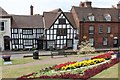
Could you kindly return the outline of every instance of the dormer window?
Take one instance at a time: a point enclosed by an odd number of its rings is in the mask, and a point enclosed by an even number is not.
[[[105,14],[105,17],[106,21],[111,21],[111,17],[110,14]]]
[[[93,14],[91,13],[89,13],[88,16],[89,21],[95,21],[95,18]]]

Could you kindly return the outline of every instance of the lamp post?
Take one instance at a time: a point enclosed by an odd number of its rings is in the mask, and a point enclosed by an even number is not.
[[[110,34],[110,39],[112,40],[113,38],[113,34]],[[110,52],[112,48],[112,45],[110,45]],[[114,41],[112,41],[112,42],[113,42]]]

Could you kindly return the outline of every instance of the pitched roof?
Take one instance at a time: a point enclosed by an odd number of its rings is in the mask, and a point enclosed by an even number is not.
[[[49,12],[62,12],[61,8],[57,8],[59,9],[55,9]]]
[[[44,28],[43,21],[43,17],[40,15],[12,15],[12,28]]]
[[[9,14],[1,7],[0,8],[0,16],[4,16]]]
[[[51,26],[60,14],[62,12],[56,12],[58,13],[52,12],[45,12],[43,13],[45,24],[45,28],[47,29],[51,27]]]
[[[71,24],[72,24],[74,28],[76,27],[72,14],[69,12],[64,12],[59,8],[54,10],[53,10],[49,12],[44,12],[43,14],[45,22],[45,26],[47,29],[51,27],[52,25],[61,13],[65,14],[65,15]]]
[[[73,13],[68,12],[64,12],[65,15],[74,28],[76,28],[75,22],[73,17],[72,14]]]
[[[95,16],[95,20],[98,21],[105,21],[105,14],[110,14],[112,21],[118,21],[118,10],[113,8],[95,8],[81,7],[77,7],[73,6],[73,7],[75,10],[79,20],[80,21],[84,20],[82,19],[84,18],[87,22],[88,20],[88,18],[87,18],[89,14],[90,13],[91,13]]]

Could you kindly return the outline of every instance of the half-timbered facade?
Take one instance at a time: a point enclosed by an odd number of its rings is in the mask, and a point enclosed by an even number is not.
[[[11,38],[12,42],[12,49],[28,49],[32,48],[43,49],[43,45],[42,44],[41,39],[43,35],[44,31],[43,21],[42,16],[38,15],[31,16],[27,16],[13,15],[12,18],[13,18],[12,22],[12,26],[11,31],[12,35],[11,33],[12,39]]]
[[[46,44],[47,45],[46,48],[49,49],[51,45],[52,47],[53,45],[53,49],[54,48],[62,49],[65,45],[68,49],[72,49],[73,47],[74,42],[76,34],[77,34],[77,30],[74,24],[74,20],[73,22],[71,21],[70,23],[70,17],[72,21],[73,19],[73,18],[71,14],[72,13],[65,12],[61,12],[63,11],[59,9],[59,11],[57,12],[53,11],[49,12],[44,12],[45,28],[46,28],[45,32],[47,41]],[[49,20],[48,20],[50,16],[51,19]],[[52,19],[52,21],[50,20]]]

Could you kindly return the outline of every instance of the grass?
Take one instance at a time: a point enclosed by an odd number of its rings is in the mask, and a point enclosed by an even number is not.
[[[34,61],[32,58],[18,58],[10,60],[12,61],[12,64],[8,64],[11,65],[23,64],[28,63]],[[4,60],[2,60],[4,59],[0,60],[0,64],[1,62],[0,66],[4,66]],[[6,66],[7,66],[7,65],[6,64]]]
[[[52,66],[52,64],[47,64],[43,65],[37,65],[29,66],[21,68],[17,69],[19,68],[16,69],[12,68],[14,69],[10,69],[2,70],[2,75],[3,73],[2,77],[5,78],[15,78],[20,77],[20,76],[29,74],[34,72],[38,72],[41,68],[44,68],[48,66]],[[13,76],[13,74],[14,74],[14,75]]]
[[[119,63],[105,70],[93,77],[94,78],[118,78],[118,72],[120,72],[119,68],[118,70]]]
[[[29,58],[15,58],[11,60],[12,62],[12,64],[7,64],[10,65],[15,65],[20,64],[24,64],[35,61],[32,57],[27,57]],[[8,65],[4,65],[4,60],[2,59],[0,59],[0,66],[6,66]],[[45,57],[40,57],[40,59],[42,59],[46,57],[44,56]]]

